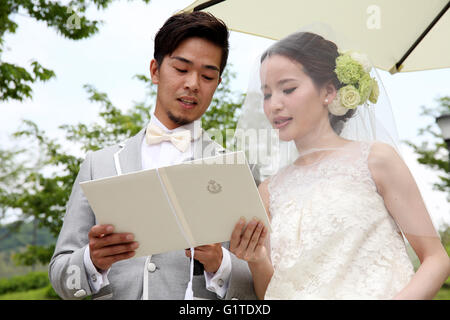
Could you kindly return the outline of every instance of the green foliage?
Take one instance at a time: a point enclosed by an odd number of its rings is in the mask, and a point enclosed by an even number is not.
[[[62,5],[57,1],[39,0],[41,1],[25,0],[1,0],[0,5],[0,101],[16,100],[21,101],[32,96],[32,91],[31,84],[37,81],[47,81],[55,77],[55,73],[51,70],[45,68],[36,61],[31,61],[31,71],[25,68],[2,60],[1,55],[3,51],[5,33],[15,33],[18,25],[13,19],[19,14],[24,15],[33,19],[44,22],[52,29],[67,39],[76,40],[84,39],[93,35],[99,31],[98,26],[102,21],[90,20],[84,15],[89,5],[94,5],[99,9],[105,9],[114,0],[72,0],[66,5]],[[151,0],[143,0],[147,4]]]
[[[214,95],[210,106],[202,117],[202,128],[208,132],[212,139],[213,139],[224,147],[231,147],[231,139],[233,136],[233,132],[236,128],[237,122],[244,99],[244,94],[240,93],[232,92],[230,88],[230,82],[235,78],[236,74],[230,71],[230,64],[222,75],[222,80]]]
[[[13,292],[1,295],[0,296],[0,300],[61,300],[61,298],[56,294],[50,284],[47,287],[18,292]]]
[[[51,244],[53,245],[47,246],[27,245],[25,252],[20,252],[13,255],[13,261],[18,265],[28,266],[32,266],[38,263],[44,265],[50,261],[55,248],[55,244]]]
[[[3,101],[11,99],[16,100],[23,101],[24,98],[31,98],[32,91],[30,84],[39,80],[42,81],[47,81],[56,75],[52,70],[50,70],[42,67],[36,60],[31,63],[33,67],[32,74],[24,68],[16,65],[4,62],[0,64],[0,101],[3,100]]]
[[[48,286],[50,282],[49,281],[47,272],[32,272],[22,276],[17,276],[7,279],[0,279],[0,294],[4,294],[9,292],[13,292],[24,291],[33,289],[42,288]]]
[[[37,245],[47,246],[55,243],[56,237],[52,236],[47,228],[39,228],[35,230],[35,224],[32,222],[26,222],[22,220],[19,220],[12,223],[5,225],[0,225],[0,252],[7,252],[20,251],[28,245],[33,243]]]
[[[61,299],[51,285],[51,284],[46,287],[45,296],[46,298],[51,299]]]
[[[63,125],[59,127],[66,132],[66,139],[80,145],[82,150],[86,152],[98,150],[124,140],[138,133],[146,124],[150,119],[150,111],[152,107],[144,102],[135,104],[133,108],[125,112],[112,104],[106,93],[99,92],[91,85],[85,85],[84,87],[89,94],[89,100],[100,105],[100,109],[99,116],[102,120],[91,124]],[[156,88],[151,84],[150,79],[143,75],[138,75],[134,77],[147,84],[147,90],[146,94],[148,98],[154,98],[156,95]]]
[[[410,141],[406,141],[407,144],[413,148],[416,154],[418,154],[418,162],[427,166],[434,170],[440,172],[439,177],[439,182],[434,184],[435,189],[448,193],[447,201],[450,201],[450,184],[449,167],[450,163],[448,150],[439,128],[435,122],[436,117],[446,113],[450,113],[450,96],[446,96],[436,99],[438,106],[433,108],[422,106],[422,116],[429,117],[432,123],[419,130],[419,135],[423,136],[425,135],[432,138],[434,142],[425,141],[421,143],[414,143]]]

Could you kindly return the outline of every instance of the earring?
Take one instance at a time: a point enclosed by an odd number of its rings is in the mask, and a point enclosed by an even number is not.
[[[328,99],[325,99],[325,103],[328,103]]]

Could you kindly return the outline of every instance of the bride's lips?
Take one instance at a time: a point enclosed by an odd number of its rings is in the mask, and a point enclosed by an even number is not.
[[[275,119],[274,117],[273,123],[276,129],[278,129],[282,128],[286,126],[290,123],[293,118],[291,117],[276,117]]]
[[[181,106],[185,109],[191,109],[195,107],[198,103],[197,99],[192,97],[184,96],[177,99],[180,103]]]

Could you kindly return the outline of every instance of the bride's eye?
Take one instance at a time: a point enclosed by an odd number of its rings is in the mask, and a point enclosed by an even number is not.
[[[264,100],[268,100],[271,96],[271,94],[264,94]]]
[[[283,90],[284,95],[285,94],[289,94],[296,90],[297,87],[292,87],[294,88],[291,88]]]

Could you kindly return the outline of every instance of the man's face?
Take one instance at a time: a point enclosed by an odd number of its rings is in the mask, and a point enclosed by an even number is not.
[[[214,93],[221,80],[219,73],[221,61],[222,52],[221,48],[206,40],[194,37],[183,40],[172,54],[165,56],[159,69],[156,61],[152,60],[150,67],[152,82],[158,85],[155,113],[157,117],[168,129],[172,129],[199,119],[207,109],[212,99]]]

